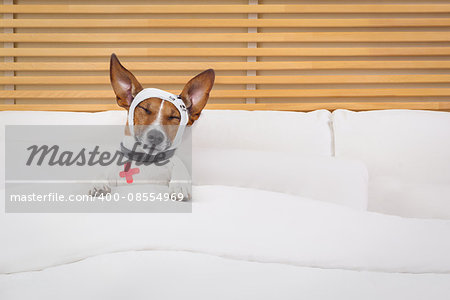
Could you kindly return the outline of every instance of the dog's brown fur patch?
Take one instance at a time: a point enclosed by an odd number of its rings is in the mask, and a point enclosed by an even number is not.
[[[171,103],[167,101],[164,101],[158,98],[149,98],[140,103],[136,108],[134,115],[134,124],[136,128],[136,132],[139,136],[147,125],[153,124],[158,118],[162,126],[163,124],[163,129],[168,137],[173,141],[176,135],[178,127],[180,123],[180,114],[176,107]]]

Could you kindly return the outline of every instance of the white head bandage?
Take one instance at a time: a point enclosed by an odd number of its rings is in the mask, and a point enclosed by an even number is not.
[[[134,136],[134,112],[137,106],[143,101],[149,98],[158,98],[171,103],[175,106],[180,113],[180,123],[175,138],[172,143],[171,149],[175,149],[181,142],[185,127],[188,122],[188,115],[186,107],[184,103],[180,97],[166,91],[154,88],[146,88],[141,91],[137,94],[133,100],[129,109],[128,116],[128,122],[130,129],[132,135]]]

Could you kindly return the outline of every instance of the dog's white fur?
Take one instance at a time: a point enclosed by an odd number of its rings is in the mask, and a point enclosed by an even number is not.
[[[158,166],[153,163],[149,165],[142,164],[137,166],[135,161],[131,161],[131,165],[130,168],[139,168],[140,172],[139,174],[133,175],[133,185],[139,184],[143,187],[147,186],[149,188],[141,189],[143,193],[150,193],[152,192],[151,188],[157,186],[167,186],[169,194],[183,194],[183,200],[190,200],[192,196],[191,181],[190,174],[182,160],[175,154],[168,160],[170,161],[162,166]],[[123,171],[125,167],[114,164],[109,167],[104,172],[90,189],[89,194],[93,196],[98,196],[114,192],[117,187],[129,185],[124,177],[120,177],[119,173]]]

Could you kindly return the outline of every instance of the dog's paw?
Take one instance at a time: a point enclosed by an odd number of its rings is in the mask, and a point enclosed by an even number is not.
[[[169,193],[170,195],[175,194],[177,198],[178,199],[184,201],[189,201],[191,200],[192,192],[191,184],[190,182],[182,181],[170,181],[169,186]],[[180,196],[178,195],[183,195],[182,200]]]
[[[111,193],[111,187],[108,186],[110,185],[104,184],[100,185],[95,185],[93,188],[89,190],[88,195],[95,197],[104,196]]]

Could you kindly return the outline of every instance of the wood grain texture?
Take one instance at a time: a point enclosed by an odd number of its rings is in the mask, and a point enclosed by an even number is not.
[[[22,19],[0,20],[0,27],[27,28],[135,28],[229,28],[252,27],[283,28],[344,28],[367,27],[371,28],[396,27],[441,27],[450,26],[450,18],[401,18],[397,19],[389,18],[365,18],[367,19],[355,18],[339,19],[334,19],[169,19],[86,19],[81,22],[76,19]]]
[[[357,97],[405,97],[412,96],[416,97],[435,96],[450,96],[450,88],[387,88],[383,89],[371,88],[369,89],[274,89],[252,90],[213,90],[210,94],[211,98],[290,98],[309,97],[344,97],[348,98]],[[102,90],[98,91],[86,90],[16,90],[12,91],[4,91],[0,94],[0,98],[31,99],[62,99],[66,98],[89,99],[114,99],[115,96],[112,90]],[[178,94],[182,91],[172,90],[171,93]]]
[[[235,110],[259,110],[282,111],[311,111],[319,109],[326,109],[330,110],[341,109],[347,109],[356,111],[390,109],[410,109],[427,110],[450,111],[450,101],[430,101],[426,102],[339,102],[300,103],[275,103],[237,104],[207,104],[206,109]],[[10,110],[25,111],[64,111],[87,112],[97,112],[111,110],[123,110],[115,104],[41,104],[37,105],[29,104],[17,104],[15,105],[0,105],[0,111]]]
[[[338,34],[334,32],[314,32],[284,33],[223,33],[219,34],[213,33],[92,33],[88,35],[80,33],[0,33],[0,42],[21,42],[44,43],[52,43],[56,41],[60,43],[163,43],[171,42],[176,43],[233,42],[231,43],[244,42],[367,42],[371,43],[380,42],[446,42],[450,41],[450,32],[432,31],[418,32],[341,32]]]
[[[296,75],[262,76],[217,76],[215,80],[215,85],[246,84],[267,84],[271,85],[286,84],[341,84],[364,83],[450,83],[450,74],[416,74],[414,75],[367,75],[363,76],[357,75],[323,75],[301,76]],[[111,80],[106,76],[17,76],[15,77],[0,77],[0,84],[29,85],[44,85],[50,83],[53,85],[88,85],[109,84]],[[183,85],[191,79],[191,76],[138,76],[138,79],[141,84],[178,84]]]
[[[234,4],[232,5],[0,5],[0,13],[55,14],[141,14],[145,13],[158,14],[194,14],[235,13],[420,13],[450,13],[450,4],[307,4],[255,5],[240,5]]]
[[[446,60],[425,60],[421,61],[297,61],[263,62],[123,62],[123,65],[127,68],[134,71],[146,71],[150,70],[165,71],[171,71],[188,70],[201,71],[210,68],[217,70],[346,70],[375,69],[379,70],[396,69],[450,69],[450,61]],[[10,70],[47,71],[105,71],[109,70],[109,63],[83,62],[15,62],[13,63],[0,63],[0,71]]]
[[[115,53],[121,57],[210,57],[213,52],[215,56],[232,57],[254,56],[265,57],[296,57],[301,56],[312,57],[335,56],[343,57],[364,56],[450,56],[450,47],[441,47],[393,47],[355,48],[350,47],[344,48],[340,47],[326,48],[310,47],[312,48],[0,48],[0,56],[31,57],[109,57],[111,53]]]

